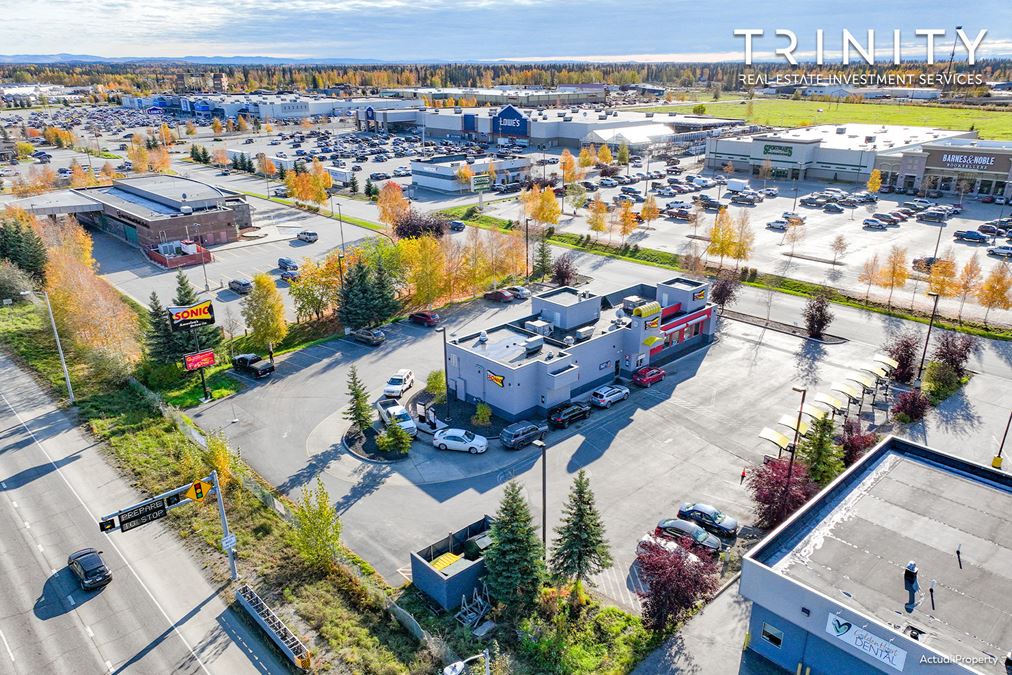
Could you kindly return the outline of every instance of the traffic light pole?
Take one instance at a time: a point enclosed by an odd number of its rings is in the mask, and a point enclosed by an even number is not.
[[[216,497],[223,534],[222,542],[222,546],[227,555],[229,563],[231,577],[233,581],[238,580],[239,577],[235,560],[235,546],[233,542],[235,536],[230,533],[226,513],[224,507],[222,492],[220,487],[216,470],[212,470],[210,478]]]

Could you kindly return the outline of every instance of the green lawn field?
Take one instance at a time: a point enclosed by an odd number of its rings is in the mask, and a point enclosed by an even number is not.
[[[1006,112],[893,104],[858,104],[787,100],[755,99],[752,105],[752,116],[747,115],[747,105],[735,103],[705,103],[706,114],[721,117],[744,118],[762,125],[793,127],[809,124],[866,123],[878,123],[892,125],[924,126],[960,130],[972,127],[978,131],[981,138],[992,139],[1012,139],[1012,111]],[[664,112],[669,111],[686,112],[687,108],[683,105],[636,108],[645,111]]]

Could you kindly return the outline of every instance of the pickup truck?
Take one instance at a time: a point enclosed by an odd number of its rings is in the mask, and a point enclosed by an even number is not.
[[[241,354],[233,357],[232,362],[233,369],[237,372],[245,374],[257,379],[267,376],[275,371],[275,366],[269,361],[264,361],[259,355],[250,353],[251,354]]]
[[[380,418],[386,426],[392,423],[397,424],[409,434],[413,439],[417,434],[417,426],[405,408],[394,399],[382,399],[375,404]]]

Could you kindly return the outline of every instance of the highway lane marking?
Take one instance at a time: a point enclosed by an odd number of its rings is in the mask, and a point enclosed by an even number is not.
[[[113,670],[113,665],[108,659],[105,663],[107,670],[107,672],[112,672]]]
[[[0,630],[0,640],[2,640],[11,661],[13,662],[15,661],[15,657],[9,644],[3,632]]]
[[[85,625],[85,628],[86,632],[89,636],[90,637],[94,639],[95,635],[92,629],[87,625]]]
[[[131,572],[139,584],[168,623],[173,633],[175,633],[205,674],[211,675],[203,661],[179,630],[152,592],[111,537],[107,540],[112,549],[123,559],[125,565]],[[94,515],[81,496],[69,481],[60,467],[53,460],[48,452],[3,393],[0,391],[0,398],[14,415],[21,427],[25,429],[35,445],[39,448],[46,458],[88,515],[97,522],[98,518]]]
[[[24,522],[26,529],[30,529],[30,524],[28,521],[24,521]]]
[[[41,544],[37,544],[37,547],[40,552],[43,552],[43,547]]]
[[[12,504],[13,508],[17,509],[18,507],[18,505],[16,501],[12,500]]]

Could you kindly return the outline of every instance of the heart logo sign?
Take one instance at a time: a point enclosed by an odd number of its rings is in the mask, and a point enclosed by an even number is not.
[[[837,637],[845,635],[852,627],[852,623],[850,622],[841,620],[835,617],[832,621],[833,628]]]

